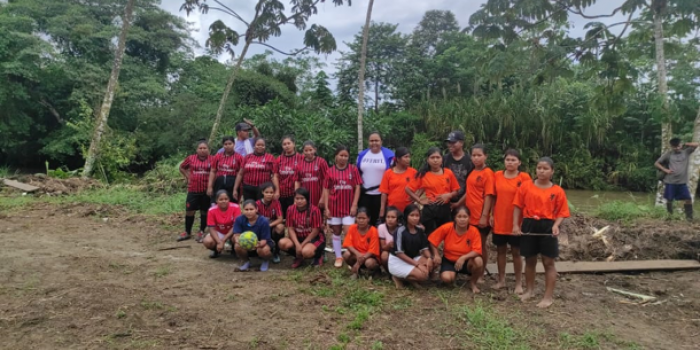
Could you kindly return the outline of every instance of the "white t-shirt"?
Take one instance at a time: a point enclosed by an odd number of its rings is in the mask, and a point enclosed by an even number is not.
[[[369,151],[364,156],[360,165],[360,169],[362,172],[363,188],[367,189],[368,188],[377,187],[373,190],[365,192],[370,195],[380,195],[378,187],[379,186],[384,174],[387,169],[386,162],[383,154],[381,151],[375,154]]]

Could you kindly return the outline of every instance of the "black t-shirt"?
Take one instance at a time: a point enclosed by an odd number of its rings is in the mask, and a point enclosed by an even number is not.
[[[416,233],[414,234],[409,232],[406,226],[402,226],[393,234],[394,238],[394,245],[391,252],[394,256],[398,253],[405,253],[409,258],[414,258],[420,255],[421,251],[429,248],[429,242],[424,230],[416,226]]]
[[[453,198],[453,202],[457,201],[465,194],[466,190],[466,180],[468,176],[474,168],[474,166],[471,160],[469,155],[465,153],[463,157],[458,161],[454,159],[451,153],[447,153],[443,158],[443,166],[449,168],[454,174],[457,179],[460,186],[460,190],[457,197]]]

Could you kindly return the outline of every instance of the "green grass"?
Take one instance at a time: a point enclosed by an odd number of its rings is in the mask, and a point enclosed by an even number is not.
[[[614,221],[620,220],[624,222],[630,222],[639,219],[664,219],[668,217],[668,214],[665,209],[651,205],[640,204],[629,202],[617,201],[601,204],[594,213],[594,216],[604,219]]]
[[[0,168],[0,178],[4,178],[8,177],[11,173],[9,167],[3,166],[1,167]]]
[[[487,305],[477,302],[476,305],[463,306],[457,309],[458,311],[457,317],[468,323],[466,326],[462,327],[468,343],[481,349],[530,349],[529,343],[534,340],[531,334],[521,329],[517,329],[511,326],[508,321]]]

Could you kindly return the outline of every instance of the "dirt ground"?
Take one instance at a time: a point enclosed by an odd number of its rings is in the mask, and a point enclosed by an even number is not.
[[[291,260],[287,258],[267,272],[234,272],[235,258],[225,257],[210,261],[204,248],[195,242],[174,243],[173,217],[145,218],[114,208],[78,204],[69,206],[34,205],[32,209],[8,213],[0,220],[0,340],[1,349],[326,349],[343,344],[345,349],[469,349],[510,348],[554,349],[700,349],[700,271],[636,274],[562,275],[558,283],[556,304],[546,311],[535,308],[536,301],[524,305],[506,291],[493,292],[487,287],[496,281],[488,280],[481,295],[475,296],[466,290],[432,286],[424,290],[395,290],[387,280],[359,281],[354,286],[383,297],[368,318],[352,312],[354,300],[335,293],[332,280],[343,274],[326,265],[320,269],[289,270]],[[473,337],[500,334],[495,328],[506,326],[523,335],[514,346],[498,347]],[[658,304],[635,305],[605,290],[606,285],[658,297]],[[465,317],[460,309],[480,309],[505,323],[481,322],[473,315]],[[662,236],[655,242],[664,247]],[[172,247],[186,247],[172,250],[158,250]],[[538,276],[539,294],[543,283]],[[574,233],[572,243],[578,242]]]

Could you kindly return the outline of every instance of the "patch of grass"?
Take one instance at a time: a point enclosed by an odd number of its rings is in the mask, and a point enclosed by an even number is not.
[[[383,343],[380,341],[376,341],[372,344],[371,349],[372,350],[383,350],[384,348]]]
[[[384,294],[379,292],[362,288],[357,288],[347,292],[343,297],[342,302],[343,306],[347,307],[354,310],[360,310],[364,307],[377,307],[381,306],[383,302]]]
[[[0,208],[3,211],[7,211],[15,209],[18,209],[33,203],[35,203],[39,200],[36,197],[29,195],[24,196],[20,195],[14,196],[0,196]]]
[[[109,188],[104,188],[86,191],[80,193],[62,197],[52,197],[64,202],[78,202],[108,205],[118,205],[142,214],[153,215],[176,213],[181,212],[185,201],[186,193],[181,193],[170,195],[154,195],[146,192],[136,187],[124,186],[117,185]]]
[[[259,344],[259,340],[257,336],[251,339],[249,343],[249,348],[252,349],[257,349]]]
[[[507,320],[490,308],[478,302],[476,305],[464,306],[459,309],[458,317],[469,323],[465,328],[466,336],[470,345],[483,349],[520,349],[525,350],[530,348],[529,344],[531,339],[524,331],[516,329],[510,326]]]
[[[144,309],[151,310],[160,310],[165,308],[164,304],[158,301],[149,301],[143,300],[141,301],[141,305]]]
[[[123,310],[119,309],[115,314],[115,316],[117,319],[121,319],[125,317],[126,317],[126,312]]]
[[[560,333],[559,338],[560,348],[567,349],[583,349],[590,350],[608,348],[615,344],[615,348],[634,350],[639,350],[643,348],[640,345],[634,342],[630,342],[619,339],[613,334],[607,332],[587,331],[581,335],[577,335],[566,332]]]
[[[154,273],[155,278],[161,278],[166,276],[171,273],[170,268],[170,266],[162,266],[158,268]]]
[[[348,328],[354,330],[358,330],[358,331],[362,329],[365,322],[369,319],[370,315],[370,310],[368,309],[364,309],[357,311],[357,312],[354,319],[348,326]]]
[[[311,294],[318,297],[331,297],[335,295],[336,294],[334,290],[328,287],[322,286],[321,287],[315,288],[311,290]]]
[[[600,218],[613,221],[620,220],[624,222],[630,222],[635,220],[644,218],[649,219],[664,219],[668,217],[668,214],[664,208],[660,208],[655,206],[621,201],[613,201],[611,202],[601,204],[594,213],[595,216]],[[674,218],[681,219],[679,214],[674,216]]]
[[[412,299],[408,298],[399,298],[401,299],[394,300],[392,304],[392,309],[397,311],[402,310],[408,309],[412,307],[413,303]]]
[[[0,166],[0,178],[4,178],[8,177],[11,173],[9,167],[4,166]]]
[[[351,340],[350,336],[345,333],[342,333],[338,335],[337,340],[342,343],[345,344],[349,343]]]

